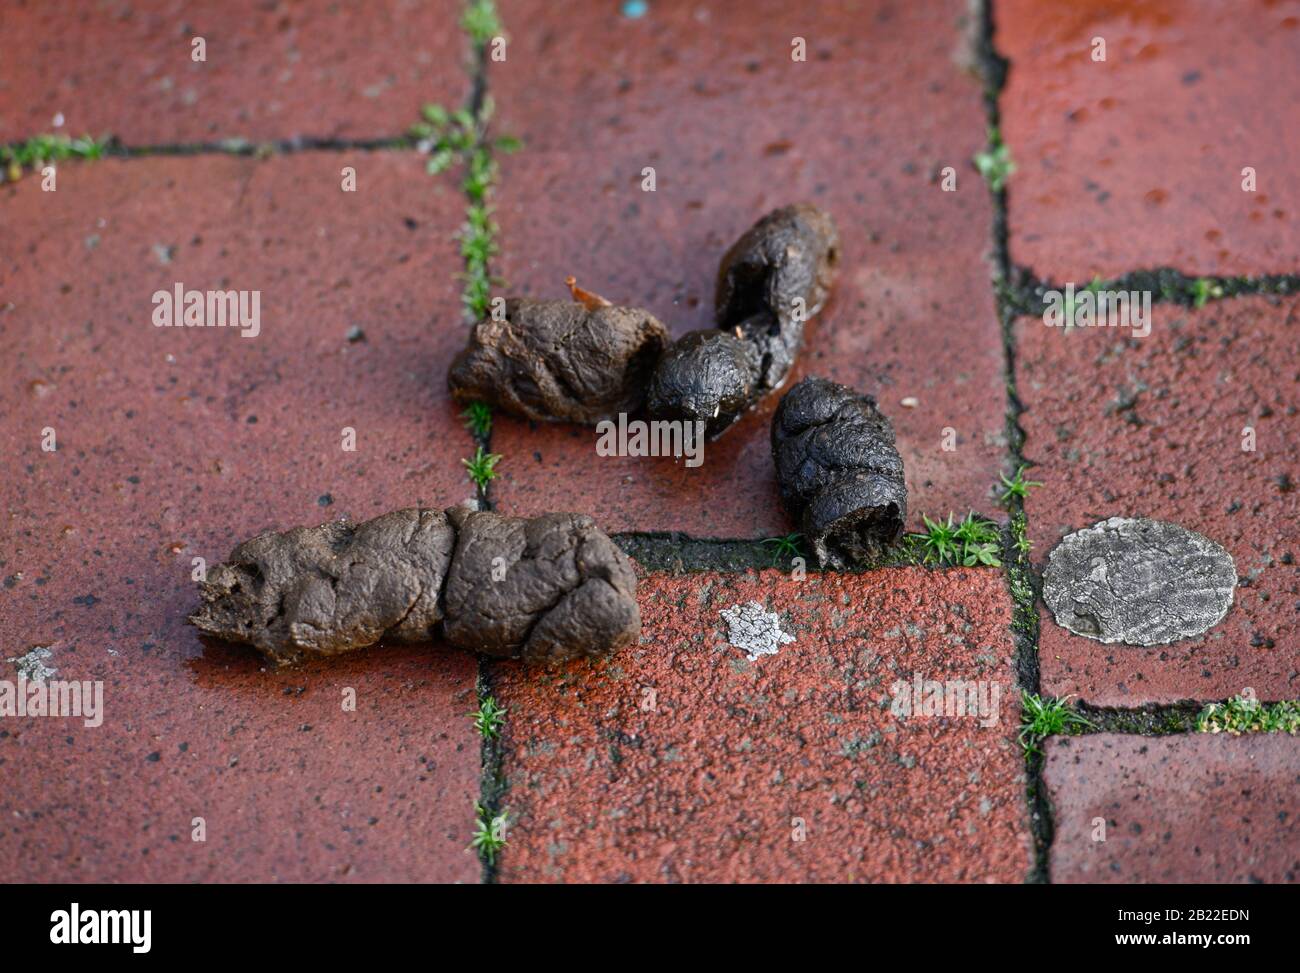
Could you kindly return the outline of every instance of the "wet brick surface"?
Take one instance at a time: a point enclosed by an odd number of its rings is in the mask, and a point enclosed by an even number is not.
[[[1227,698],[1251,686],[1263,700],[1300,697],[1300,564],[1298,480],[1295,363],[1300,360],[1300,298],[1243,297],[1193,310],[1166,304],[1154,304],[1151,334],[1138,340],[1116,329],[1076,329],[1067,333],[1031,317],[1018,320],[1018,389],[1024,404],[1025,456],[1035,464],[1026,476],[1045,484],[1030,491],[1026,509],[1037,565],[1064,534],[1112,516],[1144,516],[1171,521],[1201,533],[1225,547],[1233,556],[1240,581],[1227,618],[1203,636],[1148,648],[1103,644],[1065,631],[1043,607],[1040,649],[1043,689],[1055,695],[1075,693],[1095,705],[1124,706]],[[1255,450],[1242,450],[1246,428],[1254,431]]]
[[[1084,284],[1097,275],[1107,279],[1132,270],[1170,266],[1194,276],[1300,272],[1300,172],[1294,163],[1294,132],[1300,124],[1300,104],[1293,95],[1300,77],[1300,2],[1256,0],[1225,4],[1210,0],[1120,4],[1099,0],[1062,4],[1009,0],[995,4],[996,49],[1012,62],[1001,104],[1002,131],[1018,169],[1007,186],[1011,259],[1046,280]],[[1242,191],[1243,168],[1255,169],[1256,192]],[[1095,37],[1106,40],[1106,62],[1092,60]]]
[[[831,303],[810,325],[804,352],[786,387],[807,374],[824,374],[876,396],[897,427],[917,524],[921,513],[996,509],[988,493],[1005,452],[1005,403],[1001,346],[985,257],[990,242],[991,201],[969,160],[984,141],[984,112],[971,64],[967,4],[866,4],[846,31],[844,14],[764,0],[731,17],[693,3],[656,3],[642,20],[621,17],[616,3],[578,18],[549,3],[507,1],[500,9],[514,33],[506,61],[490,65],[498,129],[524,138],[526,150],[504,160],[497,208],[504,250],[495,265],[511,293],[560,298],[566,274],[613,301],[646,307],[676,334],[711,325],[714,276],[724,250],[765,211],[805,199],[829,210],[844,242],[842,272]],[[691,470],[669,459],[596,458],[594,430],[499,420],[492,447],[505,456],[494,496],[513,514],[592,506],[610,530],[677,530],[699,537],[760,537],[791,530],[777,496],[769,443],[773,397],[706,449],[703,466]],[[939,174],[948,165],[957,171],[957,192],[943,192]],[[793,37],[807,40],[807,62],[792,61]],[[655,167],[656,192],[641,190],[646,166]],[[956,450],[941,449],[945,427],[954,430]]]
[[[304,0],[269,4],[246,0],[134,0],[130,3],[51,3],[28,0],[0,8],[0,35],[5,38],[6,56],[0,66],[0,143],[60,130],[74,136],[114,134],[129,145],[211,142],[224,139],[367,138],[399,136],[417,119],[421,105],[431,100],[459,106],[469,91],[465,42],[456,26],[463,6],[454,0],[414,3],[407,0]],[[206,42],[206,62],[192,61],[192,41],[199,36]],[[61,130],[52,123],[57,113],[65,118]]]
[[[445,391],[444,368],[462,341],[453,232],[464,204],[456,191],[427,178],[414,154],[315,153],[259,161],[222,156],[67,165],[53,194],[31,178],[0,189],[7,225],[0,257],[0,338],[5,348],[0,404],[7,474],[0,482],[5,528],[0,537],[0,660],[46,645],[61,679],[104,680],[106,716],[98,729],[72,719],[6,720],[1,744],[0,873],[24,880],[478,880],[479,863],[466,852],[481,769],[478,740],[464,714],[474,709],[475,659],[430,645],[378,650],[338,664],[273,677],[259,672],[253,651],[201,641],[183,618],[197,604],[191,558],[214,563],[254,532],[350,515],[356,521],[405,504],[453,504],[473,493],[458,461],[471,447]],[[261,290],[261,334],[245,339],[235,329],[154,328],[151,295],[180,281],[188,288]],[[339,169],[357,167],[359,192],[341,193]],[[206,818],[207,843],[190,842],[191,818]],[[357,689],[357,712],[343,712],[342,690]],[[342,450],[342,427],[356,429],[356,452]],[[41,450],[44,429],[54,429],[57,451]],[[365,341],[346,340],[352,326],[364,329]]]
[[[1049,741],[1044,775],[1054,809],[1055,835],[1049,856],[1052,882],[1183,883],[1300,882],[1300,826],[1296,822],[1300,800],[1300,740],[1283,734],[1265,734],[1241,737],[1201,735],[1154,738],[1099,734]]]
[[[474,657],[439,645],[387,646],[291,672],[265,672],[253,650],[201,640],[183,619],[196,604],[192,558],[212,564],[259,530],[459,501],[474,494],[459,461],[473,445],[446,393],[446,366],[464,341],[456,231],[466,206],[456,173],[430,180],[416,153],[308,151],[259,159],[216,154],[61,165],[54,194],[33,177],[0,188],[0,456],[0,679],[16,678],[15,659],[40,646],[59,679],[103,680],[105,720],[6,718],[0,727],[0,874],[12,881],[480,881],[470,843],[481,778]],[[663,0],[630,17],[615,3],[575,13],[542,0],[501,0],[508,59],[489,65],[496,131],[524,138],[524,152],[499,158],[497,292],[559,298],[566,275],[615,301],[647,307],[677,334],[709,325],[716,265],[727,246],[764,211],[799,199],[819,203],[838,221],[843,273],[788,382],[821,373],[875,395],[895,424],[908,474],[911,515],[999,511],[993,485],[1006,455],[1003,351],[989,277],[994,204],[969,159],[985,145],[985,111],[972,51],[977,22],[964,0],[809,9],[757,0],[740,15],[703,3]],[[508,712],[501,747],[510,839],[498,862],[501,881],[1024,881],[1032,864],[1008,593],[1002,571],[900,568],[855,575],[642,574],[643,642],[610,660],[547,670],[494,662],[491,689]],[[1062,534],[1114,515],[1163,517],[1204,533],[1233,553],[1241,580],[1228,619],[1203,637],[1145,650],[1073,637],[1041,610],[1042,691],[1117,707],[1225,698],[1250,687],[1264,700],[1300,697],[1295,368],[1300,299],[1243,297],[1193,310],[1157,304],[1151,337],[1015,324],[1017,381],[1035,489],[1025,502],[1038,567]],[[1300,179],[1291,158],[1300,1],[1050,5],[999,0],[996,44],[1013,62],[999,110],[1017,168],[1008,190],[1011,261],[1060,284],[1166,265],[1194,274],[1300,272]],[[427,101],[460,106],[472,87],[459,1],[58,4],[19,1],[0,9],[0,143],[51,131],[116,136],[129,145],[400,136]],[[1045,780],[1055,812],[1050,878],[1071,881],[1296,881],[1300,748],[1291,736],[1095,736],[1048,741]],[[505,514],[587,510],[610,532],[672,531],[707,539],[786,534],[769,452],[772,397],[707,450],[699,470],[666,459],[596,458],[594,430],[497,418],[491,445],[504,456],[491,495]],[[262,333],[154,327],[152,293],[174,286],[261,291]],[[917,677],[998,687],[1001,717],[892,715],[894,685]],[[731,643],[721,612],[754,600],[795,639],[752,661]],[[344,165],[356,166],[359,192],[339,191]],[[1087,57],[1096,35],[1109,44],[1105,65]],[[1241,192],[1242,167],[1255,167],[1258,192]],[[207,62],[190,60],[193,37],[206,39]]]
[[[1030,864],[1021,751],[1015,739],[1018,715],[1005,581],[997,571],[897,569],[859,575],[810,576],[800,583],[781,574],[649,576],[639,588],[644,627],[642,645],[603,663],[575,665],[557,673],[496,665],[493,690],[509,711],[503,737],[510,833],[500,864],[502,881],[689,882],[746,881],[1023,881]],[[983,728],[977,716],[892,716],[891,686],[918,675],[931,680],[982,680],[999,687],[999,721]],[[753,600],[780,616],[781,629],[796,640],[752,661],[730,643],[720,612]]]

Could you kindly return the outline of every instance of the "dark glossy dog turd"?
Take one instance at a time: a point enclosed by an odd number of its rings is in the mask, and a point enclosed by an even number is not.
[[[757,400],[761,386],[761,358],[755,345],[731,333],[712,328],[688,333],[671,346],[654,373],[647,399],[647,410],[655,419],[678,420],[688,422],[703,421],[706,437],[715,438]]]
[[[772,421],[772,448],[783,501],[823,566],[846,567],[871,559],[898,538],[905,523],[907,503],[903,464],[897,451],[892,424],[870,396],[822,378],[807,377],[785,394]]]
[[[652,378],[646,403],[649,414],[655,418],[705,422],[708,438],[715,438],[770,391],[781,387],[800,349],[805,322],[821,309],[829,294],[839,260],[839,237],[830,216],[812,204],[796,204],[770,212],[744,233],[726,253],[720,264],[715,301],[717,329],[691,332],[671,347]]]
[[[201,584],[202,605],[189,620],[206,634],[254,646],[275,664],[354,651],[385,639],[401,642],[432,640],[439,624],[448,643],[489,655],[549,661],[608,654],[637,640],[641,631],[632,563],[586,515],[553,514],[527,519],[457,508],[445,511],[412,508],[391,512],[357,526],[341,521],[315,527],[264,533],[235,547],[227,563],[215,566]]]

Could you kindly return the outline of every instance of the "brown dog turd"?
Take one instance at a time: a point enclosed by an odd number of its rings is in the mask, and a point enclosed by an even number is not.
[[[640,628],[635,576],[629,560],[586,515],[554,514],[525,519],[455,508],[446,512],[408,507],[357,525],[341,522],[261,534],[236,546],[227,562],[211,569],[201,585],[202,604],[189,620],[207,635],[252,645],[274,663],[290,663],[357,650],[385,638],[401,641],[431,640],[439,631],[454,645],[495,656],[550,661],[607,654],[638,641]]]
[[[652,377],[645,401],[651,418],[704,422],[707,436],[714,439],[765,396],[783,384],[802,346],[805,322],[821,310],[830,292],[839,264],[839,238],[831,217],[812,204],[796,204],[772,211],[747,230],[723,256],[718,273],[715,300],[716,328],[688,333],[670,347]]]
[[[467,347],[458,354],[449,371],[449,385],[455,399],[463,403],[481,401],[523,418],[541,421],[567,421],[590,424],[640,410],[650,377],[669,340],[667,329],[652,315],[641,309],[612,305],[571,285],[579,301],[537,301],[519,298],[506,299],[501,319],[490,316],[473,328]]]

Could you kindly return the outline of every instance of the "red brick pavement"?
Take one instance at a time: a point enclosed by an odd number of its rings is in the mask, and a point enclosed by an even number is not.
[[[645,627],[641,646],[603,663],[576,665],[554,674],[512,666],[493,666],[494,692],[510,712],[504,735],[509,841],[500,861],[503,881],[683,882],[752,881],[1023,881],[1031,864],[1021,753],[1016,737],[1019,710],[1009,630],[1010,601],[997,571],[902,569],[792,580],[781,574],[654,576],[642,580],[640,596]],[[892,716],[892,686],[914,679],[980,682],[999,693],[998,720],[982,727],[977,716]],[[796,640],[752,661],[730,643],[720,612],[753,600],[781,617],[781,629]]]
[[[29,178],[0,190],[6,221],[41,232],[7,235],[0,262],[3,444],[8,473],[0,482],[6,527],[0,545],[0,659],[48,645],[60,679],[104,680],[106,713],[99,729],[75,720],[6,720],[0,753],[6,785],[0,801],[0,874],[23,880],[478,880],[479,863],[467,853],[480,772],[479,742],[465,714],[474,707],[476,664],[472,657],[427,646],[375,652],[355,660],[281,676],[261,674],[252,651],[202,641],[183,619],[197,602],[191,571],[195,555],[213,564],[253,532],[351,515],[355,520],[410,503],[455,503],[474,492],[458,462],[471,446],[445,390],[444,369],[462,340],[452,232],[462,212],[462,197],[424,177],[419,158],[405,153],[287,155],[264,161],[218,156],[63,166],[55,193]],[[231,329],[155,328],[151,295],[180,281],[188,288],[261,290],[261,333],[250,339]],[[346,163],[358,168],[358,193],[341,193],[339,170]],[[190,841],[192,817],[206,818],[207,843]],[[358,691],[356,713],[342,711],[342,689]],[[344,426],[356,429],[356,452],[341,449]],[[54,429],[57,452],[40,449],[46,428]],[[351,326],[364,329],[365,341],[346,341]]]
[[[1000,0],[995,4],[996,48],[1012,63],[1000,103],[1003,133],[1017,167],[1007,195],[1011,258],[1043,279],[1088,283],[1096,274],[1107,279],[1133,270],[1169,266],[1195,276],[1300,272],[1300,172],[1294,163],[1294,132],[1300,124],[1300,106],[1294,96],[1300,73],[1300,4],[1294,0],[1249,0],[1228,4],[1207,0],[1161,0],[1139,3],[1098,0],[1047,4],[1032,0]],[[1243,191],[1243,168],[1254,169],[1256,191]],[[1106,61],[1093,61],[1094,37],[1104,39]]]

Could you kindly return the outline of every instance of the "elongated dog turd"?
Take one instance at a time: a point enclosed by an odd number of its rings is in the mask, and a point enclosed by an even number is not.
[[[775,413],[772,426],[772,449],[783,502],[823,566],[842,568],[867,562],[897,540],[904,527],[907,506],[903,463],[897,451],[892,425],[870,396],[823,378],[807,377],[785,394]]]
[[[802,345],[805,322],[821,310],[829,294],[839,261],[839,236],[829,216],[812,204],[798,204],[775,210],[758,221],[724,255],[719,270],[715,300],[716,328],[687,333],[669,348],[652,377],[646,399],[646,410],[652,418],[704,422],[708,438],[715,438],[766,395],[782,385]]]
[[[669,340],[667,329],[649,312],[636,308],[614,306],[598,296],[582,290],[570,276],[568,282],[575,301],[537,301],[519,298],[506,299],[502,318],[490,317],[473,327],[467,347],[454,359],[447,378],[454,398],[463,403],[481,401],[518,416],[539,421],[565,421],[593,424],[641,409],[650,377]]]
[[[640,628],[635,575],[629,560],[585,514],[550,514],[532,518],[512,518],[460,507],[444,511],[410,508],[391,512],[356,526],[343,521],[262,534],[238,545],[226,563],[213,567],[200,585],[202,604],[189,621],[208,635],[254,646],[273,664],[291,663],[358,650],[385,638],[402,642],[431,640],[440,633],[450,644],[494,656],[546,661],[606,655],[639,640]]]

